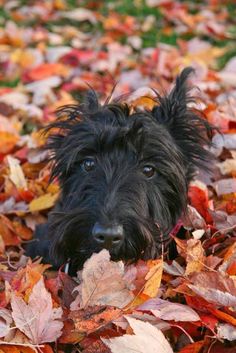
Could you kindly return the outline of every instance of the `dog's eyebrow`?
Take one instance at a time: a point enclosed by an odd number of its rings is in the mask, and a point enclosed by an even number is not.
[[[138,161],[141,163],[149,161],[153,160],[152,161],[155,159],[157,159],[157,154],[150,154],[152,155],[142,156],[144,158],[142,158]]]

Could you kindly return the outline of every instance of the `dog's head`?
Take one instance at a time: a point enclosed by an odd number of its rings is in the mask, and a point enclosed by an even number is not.
[[[59,110],[59,119],[48,128],[57,130],[49,140],[48,148],[52,151],[53,165],[52,178],[58,177],[61,188],[61,196],[55,208],[49,216],[52,243],[51,254],[60,264],[70,258],[75,268],[80,267],[86,258],[103,248],[109,249],[112,259],[135,260],[142,258],[152,258],[157,256],[171,229],[185,209],[186,205],[188,183],[193,176],[196,167],[202,166],[210,155],[204,148],[209,142],[209,134],[211,130],[209,124],[187,105],[190,100],[186,80],[192,70],[188,68],[183,71],[176,81],[175,87],[168,96],[161,97],[157,94],[155,107],[150,111],[131,111],[127,105],[122,103],[107,103],[101,107],[94,92],[89,92],[85,104],[65,106]]]

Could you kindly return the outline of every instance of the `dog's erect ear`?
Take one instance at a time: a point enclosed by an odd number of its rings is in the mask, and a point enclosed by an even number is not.
[[[152,113],[157,122],[165,126],[173,138],[175,142],[179,147],[184,157],[187,171],[187,177],[190,181],[192,177],[196,167],[207,167],[206,162],[212,158],[211,154],[206,150],[206,146],[210,146],[210,140],[212,133],[212,127],[202,115],[195,109],[189,107],[188,104],[194,101],[190,94],[190,90],[187,84],[187,80],[189,76],[194,70],[190,67],[183,70],[176,80],[175,86],[169,94],[163,97],[158,95],[158,105],[153,108]]]
[[[83,102],[80,104],[70,104],[62,106],[56,111],[57,119],[44,128],[44,133],[48,134],[47,144],[43,148],[50,151],[50,160],[53,161],[53,165],[51,175],[51,182],[56,176],[62,181],[68,174],[69,170],[73,163],[78,149],[78,139],[76,135],[81,124],[82,123],[89,119],[89,117],[99,110],[100,105],[95,91],[89,90],[85,96]]]

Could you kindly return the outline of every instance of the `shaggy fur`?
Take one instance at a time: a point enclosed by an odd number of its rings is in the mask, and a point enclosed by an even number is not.
[[[58,112],[58,119],[46,129],[53,131],[47,147],[52,153],[53,166],[51,179],[58,178],[61,189],[60,197],[50,214],[47,224],[38,227],[35,240],[40,239],[38,243],[29,245],[28,254],[32,256],[43,255],[45,261],[53,262],[57,267],[70,260],[70,272],[74,273],[93,252],[98,252],[104,247],[109,249],[112,259],[116,260],[135,261],[139,259],[157,258],[160,254],[162,246],[169,239],[168,234],[186,208],[188,184],[193,177],[197,167],[205,167],[211,154],[204,148],[208,145],[212,129],[205,119],[187,105],[192,100],[186,81],[192,69],[187,67],[176,80],[175,86],[169,95],[163,97],[156,95],[154,108],[150,111],[130,111],[129,105],[119,102],[100,105],[94,91],[89,91],[85,104],[64,106]]]

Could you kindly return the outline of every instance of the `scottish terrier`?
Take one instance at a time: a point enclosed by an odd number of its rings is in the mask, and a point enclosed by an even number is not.
[[[92,254],[104,248],[108,249],[113,260],[135,261],[139,259],[151,259],[159,256],[164,243],[168,242],[170,231],[186,209],[188,184],[194,176],[197,168],[206,168],[211,156],[207,148],[210,144],[212,129],[210,125],[199,112],[188,106],[193,101],[187,82],[188,76],[193,70],[187,67],[177,78],[173,89],[169,94],[162,96],[157,93],[154,99],[154,107],[149,110],[131,110],[128,105],[120,101],[110,102],[100,105],[96,95],[93,91],[88,92],[85,102],[79,105],[65,105],[58,112],[58,119],[47,128],[51,133],[47,147],[51,152],[53,163],[51,179],[59,179],[61,190],[59,199],[50,214],[46,224],[38,226],[35,236],[36,243],[32,242],[28,247],[28,254],[32,257],[38,255],[58,267],[70,260],[70,273],[75,273]]]

